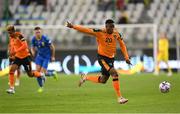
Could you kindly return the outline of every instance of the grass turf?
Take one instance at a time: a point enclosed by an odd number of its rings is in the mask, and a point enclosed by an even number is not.
[[[116,96],[111,83],[111,79],[105,84],[95,84],[90,82],[86,82],[81,88],[77,87],[77,84],[79,80],[79,76],[73,76],[75,75],[67,76],[63,74],[59,74],[60,77],[58,81],[56,81],[52,78],[48,78],[46,82],[45,89],[44,93],[37,93],[38,86],[36,80],[33,78],[27,78],[27,76],[21,76],[21,83],[19,87],[16,87],[16,92],[13,96],[8,94],[4,91],[8,88],[7,82],[8,82],[7,76],[0,78],[0,113],[7,113],[5,112],[14,113],[24,113],[29,112],[44,113],[42,112],[51,113],[58,112],[67,113],[65,112],[72,113],[70,112],[77,113],[83,112],[100,113],[134,113],[132,112],[141,113],[175,113],[180,112],[180,78],[180,74],[175,74],[171,77],[167,77],[164,73],[159,76],[155,76],[152,74],[139,74],[128,76],[120,76],[121,90],[123,96],[129,99],[129,103],[122,105],[118,104],[116,100]],[[161,93],[158,88],[160,82],[165,80],[171,83],[172,87],[170,92],[165,94]]]

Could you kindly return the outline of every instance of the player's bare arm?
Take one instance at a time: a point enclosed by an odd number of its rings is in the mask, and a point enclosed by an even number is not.
[[[31,49],[31,53],[33,57],[35,57],[36,51],[35,47],[32,46]]]
[[[54,44],[51,44],[50,48],[51,50],[51,61],[55,61],[55,48]]]
[[[73,25],[72,23],[68,22],[67,22],[66,26],[70,28],[72,28],[80,32],[85,33],[91,35],[96,36],[97,32],[96,30],[86,27],[79,25]]]
[[[123,40],[124,39],[119,39],[119,44],[121,48],[123,55],[127,64],[132,65],[129,58],[126,46]]]

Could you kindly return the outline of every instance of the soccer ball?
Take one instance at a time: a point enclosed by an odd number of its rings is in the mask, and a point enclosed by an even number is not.
[[[169,82],[165,81],[164,81],[159,84],[159,88],[162,93],[166,93],[170,91],[171,84]]]

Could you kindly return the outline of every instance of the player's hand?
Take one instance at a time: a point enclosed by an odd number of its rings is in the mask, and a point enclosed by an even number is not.
[[[55,57],[51,57],[51,61],[54,62],[55,61]]]
[[[67,27],[72,28],[73,28],[73,24],[67,21],[66,24]]]
[[[35,55],[34,53],[31,53],[31,56],[32,58],[36,56]]]
[[[17,52],[13,51],[9,53],[11,55],[9,56],[14,56],[16,53]]]
[[[10,59],[15,60],[15,56],[9,56]]]
[[[128,58],[126,61],[127,64],[132,65],[132,64]]]

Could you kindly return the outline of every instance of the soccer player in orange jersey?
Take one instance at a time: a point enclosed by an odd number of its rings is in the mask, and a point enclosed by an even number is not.
[[[122,34],[118,33],[117,29],[116,31],[115,28],[114,21],[110,19],[107,19],[105,23],[105,29],[92,29],[88,28],[78,25],[74,25],[68,22],[67,23],[67,27],[72,28],[81,32],[95,36],[97,41],[98,47],[98,53],[97,58],[98,56],[98,61],[102,68],[101,71],[102,75],[101,76],[97,76],[95,77],[82,75],[79,84],[80,87],[85,81],[91,81],[97,83],[106,83],[110,76],[111,75],[113,79],[113,86],[116,93],[118,99],[118,103],[123,104],[129,101],[128,100],[128,99],[122,97],[122,95],[120,91],[120,87],[119,83],[118,74],[114,67],[114,57],[116,53],[116,41],[119,43],[124,56],[127,64],[131,64],[124,41],[123,40]]]
[[[10,54],[15,52],[14,51],[12,39],[9,39],[8,51],[9,55],[9,66],[10,64],[10,67],[13,62],[15,58],[15,56]],[[19,86],[20,84],[20,72],[21,74],[20,69],[19,67],[16,71],[16,80],[15,78],[16,82],[15,80],[15,86]],[[7,83],[10,84],[10,82]]]
[[[10,68],[9,75],[10,88],[6,91],[8,92],[6,93],[13,94],[15,93],[14,84],[14,74],[17,69],[18,69],[22,64],[29,77],[41,77],[43,78],[43,82],[44,80],[45,82],[44,73],[39,72],[35,71],[32,71],[31,64],[31,59],[29,50],[28,45],[24,37],[20,32],[16,32],[15,29],[16,28],[12,25],[10,25],[7,27],[7,31],[9,35],[14,51],[10,51],[10,56],[14,56],[15,57],[13,62]]]

